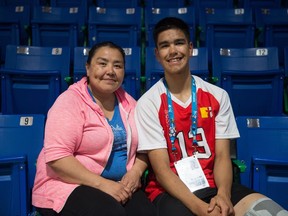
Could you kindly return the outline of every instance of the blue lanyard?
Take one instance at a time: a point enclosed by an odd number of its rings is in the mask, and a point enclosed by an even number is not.
[[[172,146],[172,151],[175,155],[176,151],[175,142],[176,136],[176,132],[175,119],[174,112],[171,95],[168,89],[167,83],[165,79],[163,81],[166,88],[167,94],[168,109],[169,123],[169,135]],[[196,137],[197,133],[197,98],[196,85],[195,81],[193,77],[191,77],[191,89],[192,103],[191,110],[192,108],[191,115],[191,127],[190,129],[192,133],[193,137],[193,146],[196,145],[197,145],[197,141]]]
[[[88,91],[93,101],[93,102],[97,103],[94,97],[92,92],[88,86],[87,87]]]

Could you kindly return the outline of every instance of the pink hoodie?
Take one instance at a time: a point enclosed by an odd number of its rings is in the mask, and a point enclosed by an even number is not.
[[[111,151],[113,143],[113,134],[111,128],[107,122],[103,112],[97,104],[93,102],[87,90],[87,80],[85,76],[78,82],[69,87],[70,88],[59,96],[51,108],[48,113],[45,131],[44,146],[38,157],[36,175],[34,183],[32,198],[32,204],[37,207],[46,208],[53,208],[56,212],[60,212],[70,194],[78,185],[66,183],[60,180],[50,168],[45,163],[73,155],[88,169],[93,172],[100,175],[105,167]],[[138,140],[136,128],[134,120],[134,109],[137,102],[120,87],[116,92],[116,94],[119,104],[120,113],[127,132],[127,170],[131,169],[135,160],[136,152],[138,144]]]

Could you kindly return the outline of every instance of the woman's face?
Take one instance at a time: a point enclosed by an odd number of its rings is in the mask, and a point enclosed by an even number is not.
[[[90,81],[89,85],[93,91],[97,91],[99,93],[112,93],[116,91],[121,85],[123,81],[124,77],[124,60],[121,54],[118,49],[107,47],[100,47],[95,53],[91,61],[90,65],[86,64],[86,71]]]

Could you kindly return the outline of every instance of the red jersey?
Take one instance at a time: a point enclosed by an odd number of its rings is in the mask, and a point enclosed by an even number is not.
[[[198,153],[197,156],[210,186],[215,187],[213,171],[215,155],[215,139],[228,139],[240,137],[236,124],[229,97],[226,91],[201,79],[197,76],[193,76],[196,82],[197,94],[197,132],[196,137],[193,137],[191,129],[191,119],[192,107],[191,98],[184,103],[171,94],[175,120],[176,134],[176,138],[174,144],[176,148],[176,154],[172,152],[172,146],[169,134],[169,121],[167,95],[167,91],[162,79],[158,82],[145,93],[138,101],[136,110],[137,116],[136,121],[139,134],[139,142],[138,151],[143,151],[162,148],[167,148],[169,155],[171,169],[177,174],[174,164],[174,162],[186,157],[192,156],[196,149]],[[150,199],[153,200],[164,190],[157,182],[152,170],[149,173],[149,181],[146,190]],[[193,144],[193,139],[197,139],[197,145]]]

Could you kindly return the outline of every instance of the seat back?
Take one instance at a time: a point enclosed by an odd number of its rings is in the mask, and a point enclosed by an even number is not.
[[[98,7],[105,8],[131,8],[140,7],[141,5],[141,0],[127,0],[123,1],[115,0],[97,0],[96,6]]]
[[[124,47],[126,64],[125,62],[125,75],[122,86],[125,90],[137,100],[140,97],[141,93],[141,48],[139,47]]]
[[[145,10],[145,18],[146,40],[146,45],[150,47],[154,46],[155,45],[153,37],[153,30],[157,22],[166,17],[173,16],[173,17],[177,17],[185,21],[189,27],[190,34],[190,38],[191,42],[195,43],[196,41],[196,33],[195,12],[194,7],[190,6],[186,6],[188,7],[183,7],[177,8],[179,7],[167,8],[168,7],[158,8],[146,7]]]
[[[234,7],[234,3],[233,0],[194,0],[195,4],[196,7],[200,9],[211,8],[232,8]]]
[[[284,47],[284,66],[285,76],[288,77],[288,46],[286,47]]]
[[[256,25],[260,33],[257,39],[259,46],[266,46],[264,47],[273,46],[278,47],[278,51],[279,63],[282,67],[284,63],[284,47],[288,47],[288,27],[287,29],[288,23],[288,17],[287,8],[271,8],[267,9],[255,8],[255,17]]]
[[[86,71],[85,67],[89,52],[90,48],[86,47],[75,47],[74,50],[74,59],[73,74],[73,78],[74,82],[80,81],[83,76],[86,76]]]
[[[0,182],[1,194],[1,200],[0,215],[28,215],[25,209],[28,210],[32,208],[31,203],[31,193],[34,182],[34,179],[36,171],[36,163],[38,155],[43,147],[45,116],[43,115],[0,115],[0,138],[1,142],[0,149]],[[5,214],[5,212],[9,212],[12,214]],[[25,184],[26,178],[27,175],[27,184]],[[16,195],[12,197],[9,195]]]
[[[107,8],[103,8],[93,6],[89,7],[88,30],[88,43],[91,48],[95,43],[106,41],[112,41],[121,46],[122,47],[127,47],[140,46],[141,44],[141,9],[140,7],[130,8],[113,8],[111,7]]]
[[[146,47],[145,50],[145,73],[146,89],[144,90],[147,90],[155,84],[160,78],[164,77],[164,72],[163,68],[156,58],[154,50],[155,50],[155,47]]]
[[[241,183],[262,193],[271,198],[287,209],[288,205],[287,195],[288,193],[288,161],[287,157],[288,151],[288,147],[287,143],[288,137],[288,116],[283,116],[240,116],[236,118],[237,125],[241,136],[236,142],[237,154],[237,159],[241,161],[247,166],[245,172],[239,174]]]
[[[246,8],[280,8],[281,6],[281,0],[250,0],[239,0],[239,6]]]
[[[243,9],[239,8],[235,9],[231,8],[208,8],[200,11],[200,17],[199,24],[201,29],[200,36],[200,46],[205,46],[208,48],[209,58],[210,63],[212,59],[211,53],[213,48],[245,48],[254,47],[255,24],[254,23],[252,9]]]
[[[207,47],[198,47],[200,48],[195,48],[194,47],[192,56],[190,58],[189,62],[191,74],[196,75],[200,77],[206,81],[209,81],[210,79],[210,75],[208,59],[208,51]]]
[[[64,78],[69,76],[70,65],[70,48],[67,47],[63,48],[45,47],[25,46],[20,46],[8,45],[6,52],[6,59],[4,67],[1,69],[2,105],[2,112],[5,114],[47,114],[48,109],[49,109],[61,92],[65,91],[68,86]]]
[[[0,215],[13,215],[26,216],[28,213],[28,204],[27,175],[27,160],[25,156],[19,156],[17,157],[0,157],[0,188],[1,192],[0,199],[1,203],[0,210]]]
[[[158,61],[155,56],[154,49],[156,48],[152,47],[146,47],[146,61],[145,59],[146,65],[145,71],[146,83],[146,90],[147,90],[153,85],[161,78],[164,77],[164,70],[163,68]],[[208,55],[207,48],[203,47],[199,48],[194,48],[193,51],[192,55],[189,60],[191,74],[196,75],[202,78],[207,81],[209,80],[209,76],[210,76],[209,72],[208,63]]]
[[[27,29],[29,25],[30,21],[30,7],[26,5],[24,6],[14,6],[11,5],[7,6],[0,6],[0,48],[1,64],[4,64],[6,51],[6,47],[8,44],[21,45],[19,44],[27,45],[28,43],[28,36]]]
[[[31,21],[32,31],[32,46],[42,46],[65,47],[69,47],[73,51],[75,46],[84,46],[84,36],[83,27],[85,24],[85,17],[86,13],[82,9],[81,7],[53,7],[33,6],[33,12]]]
[[[186,0],[175,0],[171,1],[163,0],[144,0],[145,7],[150,8],[178,8],[185,7],[189,5]]]
[[[283,70],[280,69],[278,61],[278,51],[276,47],[268,47],[266,48],[243,48],[227,49],[215,48],[213,51],[213,77],[217,77],[218,81],[216,84],[225,89],[229,93],[235,116],[244,115],[282,115],[283,95],[283,83],[284,75]]]

